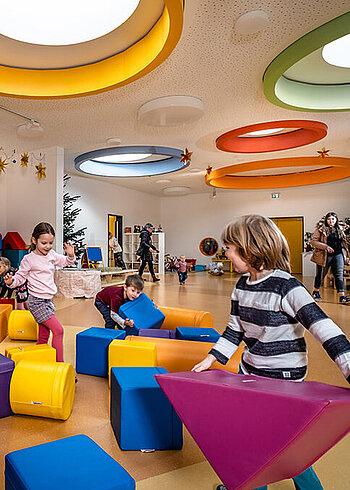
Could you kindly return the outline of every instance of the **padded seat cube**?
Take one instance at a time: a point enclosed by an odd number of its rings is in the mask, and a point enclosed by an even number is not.
[[[41,344],[39,345],[33,345],[21,347],[16,347],[10,348],[5,350],[5,355],[13,360],[17,366],[19,361],[24,360],[40,362],[56,362],[56,349],[46,344]]]
[[[10,383],[12,375],[15,365],[14,361],[0,354],[0,418],[5,417],[12,414],[9,401],[9,393]]]
[[[8,327],[8,336],[13,340],[38,340],[38,326],[32,314],[27,310],[13,310],[9,316]]]
[[[175,339],[176,337],[176,332],[175,330],[155,329],[140,329],[139,332],[139,336],[162,338],[167,338],[167,339],[171,338]]]
[[[110,375],[112,367],[151,367],[156,366],[157,362],[156,357],[156,349],[155,345],[151,343],[138,341],[132,342],[128,342],[116,339],[111,342],[109,346],[109,356],[108,360],[109,364],[109,387],[110,385]]]
[[[11,304],[0,304],[0,343],[8,334],[8,320],[13,308]]]
[[[31,415],[51,418],[65,420],[70,416],[74,400],[75,388],[75,378],[73,366],[67,363],[45,362],[41,363],[32,361],[22,360],[16,366],[13,373],[10,388],[10,403],[12,411],[17,414]]]
[[[175,411],[155,379],[154,375],[167,373],[166,369],[159,367],[144,367],[118,368],[111,369],[111,391],[110,418],[113,430],[120,448],[124,450],[130,450],[153,449],[157,450],[176,449],[182,449],[183,437],[182,423]]]
[[[216,330],[212,328],[192,327],[176,327],[176,338],[184,340],[189,340],[205,342],[211,342],[215,343],[220,339],[220,334]]]
[[[139,329],[160,329],[166,316],[161,310],[155,307],[151,299],[143,292],[139,297],[132,301],[128,301],[121,306],[118,313],[124,319],[128,318],[134,321],[134,327],[126,327],[125,330],[127,335],[138,335]]]
[[[123,340],[126,335],[125,331],[109,329],[98,327],[92,327],[77,334],[76,339],[76,370],[78,373],[103,377],[108,377],[108,351],[109,345],[113,340],[118,339]]]
[[[11,452],[5,456],[5,480],[6,490],[107,490],[135,490],[135,481],[124,468],[91,439],[85,435],[76,435],[70,437]],[[40,463],[40,472],[37,468]]]

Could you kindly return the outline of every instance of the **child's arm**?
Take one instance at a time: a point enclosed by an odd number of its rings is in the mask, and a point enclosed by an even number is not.
[[[64,249],[67,255],[57,254],[56,252],[52,251],[53,255],[54,253],[55,260],[54,265],[60,267],[67,267],[74,265],[74,263],[76,259],[74,251],[74,246],[69,243],[65,244],[64,245]]]
[[[322,345],[331,359],[335,362],[349,383],[350,383],[350,343],[343,332],[323,311],[300,282],[297,279],[293,278],[288,281],[288,289],[282,299],[282,307],[283,311],[290,315],[303,325]]]
[[[126,326],[131,327],[133,327],[134,323],[133,320],[128,319],[124,319],[115,312],[112,310],[110,310],[110,315],[111,317],[120,327],[124,329]]]

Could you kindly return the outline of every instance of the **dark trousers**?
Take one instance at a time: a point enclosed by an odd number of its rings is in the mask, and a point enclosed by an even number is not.
[[[328,254],[327,255],[326,263],[325,267],[318,265],[316,267],[316,275],[314,283],[314,288],[319,290],[327,273],[330,267],[335,280],[336,288],[338,292],[344,292],[344,281],[343,277],[344,265],[344,258],[342,253],[336,255]]]
[[[103,317],[105,322],[105,328],[114,329],[115,329],[116,323],[111,317],[110,314],[110,308],[108,307],[103,303],[99,301],[95,301],[95,307],[99,310]]]
[[[149,270],[149,271],[154,279],[155,275],[153,266],[153,262],[152,259],[146,259],[142,258],[141,261],[141,265],[139,271],[139,275],[142,277],[143,272],[145,268],[146,264],[148,264]]]
[[[116,252],[115,254],[114,252],[114,256],[115,266],[117,267],[121,267],[122,269],[126,269],[126,267],[122,257],[122,252]]]
[[[182,272],[178,271],[179,281],[180,283],[184,283],[188,276],[187,277],[187,272]]]

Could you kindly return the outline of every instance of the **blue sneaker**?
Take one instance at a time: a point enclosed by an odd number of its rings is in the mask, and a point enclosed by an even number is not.
[[[313,291],[312,296],[313,297],[315,301],[321,301],[322,299],[318,291]]]
[[[344,295],[345,296],[340,296],[339,302],[342,304],[346,304],[349,305],[350,303],[350,298],[348,296]]]

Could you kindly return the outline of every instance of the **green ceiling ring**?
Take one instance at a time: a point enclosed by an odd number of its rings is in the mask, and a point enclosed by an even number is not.
[[[267,99],[275,105],[292,110],[308,112],[337,112],[350,110],[350,83],[340,84],[313,84],[290,80],[282,75],[297,62],[332,41],[350,33],[350,11],[340,16],[322,25],[300,38],[280,53],[268,66],[263,76],[264,93]]]

